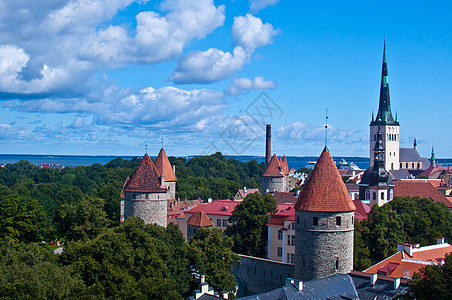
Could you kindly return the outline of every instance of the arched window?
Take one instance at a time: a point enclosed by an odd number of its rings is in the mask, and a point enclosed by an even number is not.
[[[394,169],[394,165],[395,164],[391,163],[391,169]]]
[[[384,192],[381,192],[381,200],[384,200]]]
[[[370,199],[370,191],[368,188],[365,192],[365,199],[368,200]]]
[[[376,192],[373,192],[373,197],[372,195],[373,200],[376,200],[377,197]]]
[[[336,224],[337,226],[341,226],[341,217],[339,216],[337,217],[336,218]]]

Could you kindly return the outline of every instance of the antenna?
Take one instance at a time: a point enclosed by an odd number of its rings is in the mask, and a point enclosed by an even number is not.
[[[325,123],[325,147],[327,147],[328,130],[328,111],[326,107]]]
[[[145,146],[145,152],[147,155],[147,143]]]

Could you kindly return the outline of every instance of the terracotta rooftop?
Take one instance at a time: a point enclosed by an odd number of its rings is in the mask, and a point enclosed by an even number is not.
[[[294,205],[283,205],[279,204],[278,207],[278,212],[274,214],[271,215],[269,221],[266,225],[273,226],[279,226],[283,227],[284,223],[284,221],[295,221],[295,210],[293,206]]]
[[[130,179],[129,175],[126,179],[124,184],[120,195],[120,199],[125,199],[125,195],[124,190],[126,186]]]
[[[282,168],[284,175],[289,175],[290,171],[289,170],[286,156],[284,155],[281,161]]]
[[[133,192],[151,193],[152,192],[167,192],[167,188],[161,185],[160,179],[160,175],[157,169],[148,154],[146,153],[142,159],[140,163],[127,183],[124,188],[124,191]]]
[[[287,203],[294,204],[297,200],[296,193],[294,192],[280,192],[276,191],[272,193],[272,194],[277,204],[289,204]]]
[[[440,172],[450,172],[451,170],[449,166],[448,167],[440,166],[434,166],[436,167],[429,166],[426,170],[416,176],[419,177],[426,176],[428,177],[435,173]]]
[[[262,176],[267,177],[284,177],[284,175],[280,161],[278,157],[274,154],[266,168],[262,175]]]
[[[191,209],[185,212],[186,213],[193,213],[197,211],[203,211],[208,215],[222,215],[231,216],[235,208],[235,206],[242,202],[242,200],[215,200],[217,201],[213,201],[210,203],[205,203],[201,206],[198,206]]]
[[[237,198],[244,199],[248,194],[252,194],[257,192],[257,193],[261,194],[260,193],[259,189],[255,188],[250,188],[246,189],[239,189],[236,194],[238,194],[238,198],[236,195]]]
[[[418,178],[420,179],[401,179],[400,181],[418,182],[427,182],[431,184],[436,188],[439,188],[443,182],[442,179],[422,179]]]
[[[325,147],[316,164],[314,169],[299,196],[294,208],[298,210],[309,211],[340,212],[347,212],[354,211],[355,207],[351,199],[348,191],[326,146]]]
[[[364,271],[364,272],[369,274],[382,272],[391,277],[411,278],[415,272],[419,272],[419,270],[427,265],[433,265],[438,264],[444,259],[446,254],[452,252],[452,246],[447,243],[416,248],[412,248],[412,254],[411,256],[404,250],[399,251],[395,254],[372,266]],[[411,247],[412,245],[405,244]],[[387,273],[389,268],[389,274]]]
[[[202,200],[192,200],[178,201],[174,199],[168,199],[167,202],[167,215],[168,217],[175,216],[182,214],[182,212],[186,211],[196,206],[197,205],[202,204]]]
[[[163,148],[162,147],[155,161],[155,165],[160,174],[163,174],[165,177],[165,181],[177,181],[176,177],[173,171],[173,169],[165,152]]]
[[[204,211],[197,211],[186,221],[187,225],[190,225],[200,227],[207,227],[212,226],[214,225],[210,219],[206,214]]]
[[[355,218],[356,219],[360,221],[363,220],[368,219],[368,213],[370,212],[371,208],[371,207],[364,203],[360,200],[352,200],[354,204],[356,209],[354,214]]]
[[[442,194],[436,189],[429,182],[425,182],[413,181],[405,180],[407,181],[403,181],[395,182],[394,191],[394,197],[405,197],[409,196],[414,197],[427,198],[431,199],[436,202],[440,202],[445,204],[448,208],[452,208],[452,203]]]

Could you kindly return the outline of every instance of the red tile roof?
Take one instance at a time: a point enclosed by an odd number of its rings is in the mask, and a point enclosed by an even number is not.
[[[167,188],[161,185],[160,178],[160,174],[156,168],[150,157],[146,153],[140,163],[127,183],[123,191],[134,192],[140,192],[145,193],[158,192],[162,193],[167,192]]]
[[[126,186],[130,179],[129,175],[126,179],[124,184],[120,195],[120,199],[125,199],[125,195],[124,190]]]
[[[431,184],[436,188],[438,188],[440,187],[442,183],[442,179],[400,179],[400,181],[418,182],[427,182]]]
[[[281,161],[282,168],[284,175],[289,175],[290,171],[289,170],[286,156],[284,155]]]
[[[316,164],[314,169],[300,194],[294,209],[308,211],[340,212],[347,212],[354,211],[355,207],[351,199],[348,191],[326,146],[325,147]]]
[[[250,188],[248,189],[239,189],[236,194],[238,193],[240,198],[240,199],[244,199],[248,194],[252,194],[257,192],[257,193],[261,194],[260,193],[259,189],[255,188]]]
[[[209,217],[208,217],[204,211],[197,211],[186,221],[187,225],[190,225],[200,227],[208,227],[213,226],[213,224]]]
[[[394,278],[399,277],[412,277],[415,272],[419,272],[419,270],[427,265],[438,264],[439,260],[444,259],[445,255],[452,252],[452,245],[446,243],[442,244],[422,247],[413,249],[412,256],[402,250],[365,270],[363,272],[370,274],[379,272],[383,272],[387,274],[389,267],[389,276]]]
[[[272,194],[277,204],[286,204],[288,203],[293,204],[295,203],[297,199],[296,194],[295,192],[280,192],[276,191],[272,193]]]
[[[190,209],[202,203],[202,200],[192,200],[178,201],[174,199],[168,199],[167,204],[167,215],[168,217],[173,216],[177,216]]]
[[[293,206],[291,205],[278,205],[278,212],[270,216],[269,223],[268,221],[267,225],[275,226],[279,226],[283,227],[284,223],[284,221],[295,221],[295,210]]]
[[[197,211],[203,211],[208,215],[224,215],[231,216],[233,211],[236,208],[234,207],[243,201],[241,200],[217,200],[210,203],[206,203],[201,206],[197,206],[185,212],[188,213],[193,213]]]
[[[262,176],[267,177],[284,177],[284,175],[280,161],[276,155],[277,154],[274,154],[266,168],[262,175]]]
[[[176,177],[173,171],[173,169],[165,152],[163,148],[162,147],[155,161],[155,165],[160,174],[163,174],[165,177],[165,181],[171,182],[173,181],[177,181]]]
[[[442,194],[436,189],[428,182],[424,182],[414,181],[413,182],[406,180],[404,181],[399,181],[395,182],[394,191],[394,197],[408,197],[406,196],[414,197],[427,198],[431,199],[436,202],[444,203],[447,207],[452,208],[452,203]]]
[[[370,212],[371,208],[371,207],[364,203],[360,200],[352,200],[354,204],[356,209],[354,214],[355,218],[356,219],[360,221],[363,220],[368,219],[368,213]]]

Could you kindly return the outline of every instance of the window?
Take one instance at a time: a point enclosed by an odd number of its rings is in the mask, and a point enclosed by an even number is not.
[[[365,192],[365,199],[368,200],[370,199],[370,191],[368,188]]]
[[[285,262],[293,264],[296,262],[294,261],[295,255],[292,253],[287,253],[287,261]]]
[[[294,246],[295,244],[295,235],[288,235],[287,240],[287,245],[289,245]]]
[[[339,269],[339,259],[340,258],[336,257],[336,260],[335,264],[336,270]]]
[[[283,232],[280,230],[278,230],[278,240],[282,240],[283,236]]]
[[[417,166],[417,168],[420,168],[420,163],[418,163]]]
[[[299,216],[297,216],[297,224],[299,224]]]
[[[376,192],[373,192],[373,198],[372,196],[373,200],[376,200],[377,196],[376,197]]]
[[[221,227],[221,220],[219,219],[217,219],[217,227]]]
[[[384,192],[381,192],[381,200],[384,200]]]
[[[227,227],[227,220],[223,220],[223,227]]]
[[[391,163],[391,169],[394,169],[394,165],[395,164]]]
[[[352,226],[354,223],[354,217],[351,218]]]
[[[400,168],[403,168],[403,164],[401,162],[400,164]]]
[[[337,217],[336,218],[336,224],[337,226],[341,226],[341,217],[339,216]]]
[[[318,217],[313,217],[313,226],[318,226]]]
[[[278,257],[282,257],[282,249],[283,248],[279,247],[277,249],[277,255]]]

